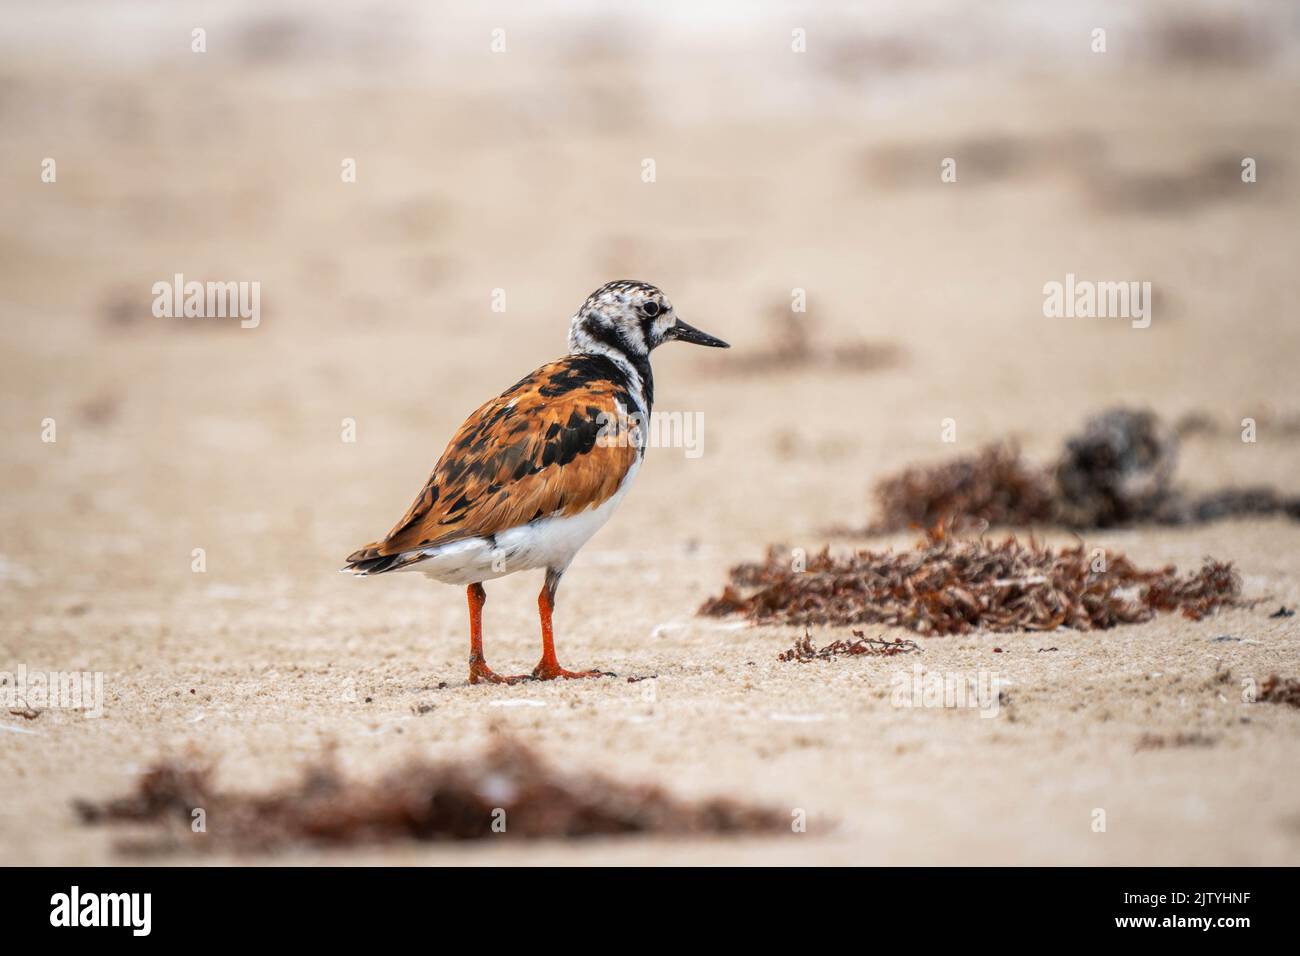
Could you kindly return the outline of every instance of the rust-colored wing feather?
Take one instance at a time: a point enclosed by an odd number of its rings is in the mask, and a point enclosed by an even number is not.
[[[387,536],[354,552],[347,560],[351,568],[373,572],[393,569],[392,556],[449,543],[464,538],[494,534],[547,516],[575,514],[611,498],[637,457],[638,449],[626,436],[626,416],[634,411],[623,374],[612,363],[600,356],[570,356],[542,367],[473,413],[453,436],[417,499]]]

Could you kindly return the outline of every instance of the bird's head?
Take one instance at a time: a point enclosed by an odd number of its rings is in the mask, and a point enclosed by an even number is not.
[[[612,350],[634,359],[645,359],[653,349],[666,342],[676,340],[710,347],[729,348],[729,344],[680,320],[667,297],[655,286],[635,280],[617,280],[606,284],[591,294],[572,318],[569,336],[569,348],[571,353],[608,352]]]

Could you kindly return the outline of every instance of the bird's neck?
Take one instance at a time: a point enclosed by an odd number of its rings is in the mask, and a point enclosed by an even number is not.
[[[648,355],[627,346],[619,336],[595,336],[585,329],[577,328],[570,337],[569,352],[575,355],[599,355],[611,361],[627,379],[631,393],[640,403],[644,412],[649,414],[653,401],[653,376]]]

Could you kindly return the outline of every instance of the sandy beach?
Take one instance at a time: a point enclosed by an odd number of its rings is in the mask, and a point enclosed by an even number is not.
[[[846,25],[828,13],[702,27],[576,12],[559,21],[443,9],[433,23],[403,8],[371,7],[317,22],[296,5],[272,16],[241,8],[208,25],[206,54],[190,52],[194,12],[179,4],[141,16],[130,3],[52,12],[22,3],[0,59],[0,378],[0,671],[101,673],[103,716],[48,706],[35,717],[0,710],[0,856],[9,864],[207,863],[594,864],[1300,864],[1300,709],[1250,700],[1249,689],[1272,673],[1300,678],[1300,617],[1269,616],[1300,605],[1300,524],[1283,517],[1086,532],[1087,545],[1120,550],[1142,566],[1195,570],[1206,556],[1234,563],[1249,603],[1195,622],[1173,615],[1109,630],[932,637],[876,627],[870,637],[917,639],[918,655],[795,663],[776,660],[804,630],[696,616],[736,564],[782,548],[911,548],[916,535],[831,535],[870,523],[872,483],[912,463],[943,461],[1005,437],[1044,461],[1093,413],[1122,404],[1212,423],[1181,443],[1177,480],[1193,490],[1258,483],[1300,495],[1297,48],[1300,31],[1281,6],[1261,8],[1240,25],[1208,6],[1215,45],[1190,42],[1171,5],[1113,21],[1108,54],[1089,54],[1086,24],[1057,23],[1048,39],[1026,18],[992,50],[956,48],[954,18]],[[335,572],[350,551],[382,535],[411,503],[450,434],[477,405],[564,351],[569,316],[594,287],[625,275],[659,284],[686,320],[733,343],[725,354],[668,345],[654,355],[657,409],[700,417],[698,449],[652,448],[630,494],[565,575],[555,618],[560,663],[615,672],[605,680],[468,686],[465,592],[408,573],[356,579]],[[152,762],[196,753],[215,760],[223,788],[270,791],[329,748],[347,776],[370,779],[411,758],[472,758],[502,734],[523,741],[557,767],[658,784],[684,798],[721,795],[807,817],[806,831],[773,836],[417,843],[260,853],[186,852],[139,860],[118,848],[127,830],[82,825],[72,802],[123,794]],[[488,584],[487,660],[500,672],[529,671],[538,655],[537,572]],[[1045,318],[1043,285],[1068,276],[1152,283],[1150,327],[1119,318]],[[259,282],[260,319],[156,317],[152,287],[179,274],[197,281]],[[927,672],[995,677],[1004,691],[995,710],[895,706],[890,688],[918,662]],[[782,331],[796,289],[807,296],[796,322],[812,353],[792,361]],[[1071,546],[1074,533],[1042,526],[1007,532]],[[791,28],[808,27],[808,53],[791,52]],[[60,45],[73,12],[88,36]],[[507,53],[490,52],[491,30],[505,24]],[[1241,182],[1241,158],[1257,160],[1257,182]],[[817,645],[848,636],[850,628],[821,628]],[[956,182],[939,180],[946,157],[957,159]]]

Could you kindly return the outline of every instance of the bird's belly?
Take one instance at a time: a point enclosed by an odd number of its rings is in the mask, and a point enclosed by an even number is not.
[[[599,506],[573,515],[545,518],[486,537],[464,539],[431,551],[427,557],[411,565],[406,569],[422,572],[443,583],[465,585],[501,577],[515,572],[546,567],[561,569],[567,567],[576,553],[609,518],[623,496],[629,483],[626,479],[617,492]]]

